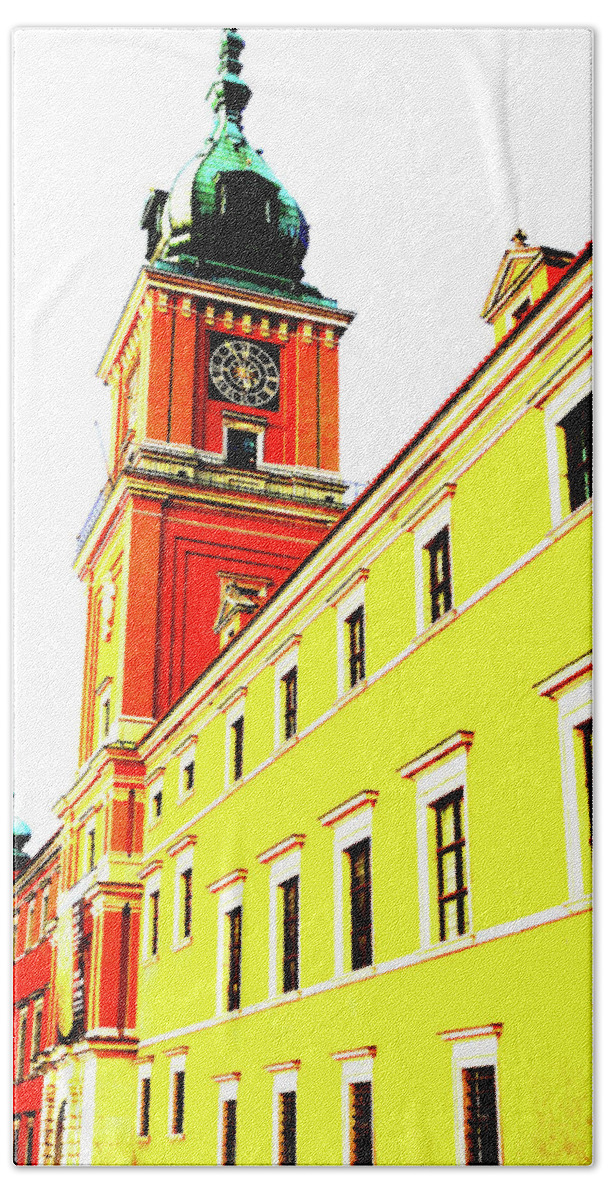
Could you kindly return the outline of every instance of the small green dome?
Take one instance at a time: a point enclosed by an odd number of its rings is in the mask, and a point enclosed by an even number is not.
[[[308,247],[308,226],[301,209],[272,172],[260,151],[253,150],[242,130],[242,114],[251,95],[249,87],[239,79],[242,67],[238,59],[245,43],[236,30],[226,28],[221,45],[218,76],[207,94],[216,115],[215,128],[201,151],[180,170],[169,192],[153,191],[143,214],[142,227],[148,230],[148,258],[157,268],[214,278],[230,277],[292,292],[305,290],[320,298],[318,291],[300,283],[303,273],[301,264]]]

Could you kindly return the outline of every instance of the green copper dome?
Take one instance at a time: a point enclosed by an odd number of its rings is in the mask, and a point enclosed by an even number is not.
[[[148,230],[148,259],[158,269],[226,281],[325,301],[317,289],[301,283],[303,272],[301,264],[308,246],[308,226],[301,209],[272,172],[260,152],[253,149],[245,137],[241,118],[252,92],[240,78],[242,66],[238,59],[245,43],[235,29],[226,29],[221,43],[218,76],[207,93],[216,117],[214,129],[201,151],[180,170],[169,192],[153,191],[142,217],[142,227]]]

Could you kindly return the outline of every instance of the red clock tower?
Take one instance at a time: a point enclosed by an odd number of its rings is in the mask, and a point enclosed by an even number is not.
[[[231,28],[223,33],[218,76],[209,93],[216,125],[201,150],[179,173],[170,191],[152,191],[141,219],[148,236],[147,258],[98,371],[113,393],[112,476],[81,535],[77,567],[89,590],[80,762],[87,761],[102,740],[135,743],[178,698],[313,549],[343,511],[344,486],[338,474],[338,342],[353,317],[303,280],[302,261],[308,245],[308,226],[299,207],[244,136],[241,117],[251,92],[240,79],[243,39]]]

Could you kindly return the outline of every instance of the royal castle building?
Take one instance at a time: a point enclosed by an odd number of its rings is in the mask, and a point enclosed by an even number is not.
[[[241,37],[227,29],[209,96],[216,123],[202,151],[181,170],[169,192],[153,191],[143,213],[148,255],[99,369],[113,396],[112,475],[80,536],[76,567],[89,595],[79,765],[73,788],[58,803],[60,866],[46,1036],[33,1065],[42,1077],[39,1164],[582,1164],[590,1161],[591,1105],[591,255],[530,246],[520,230],[501,261],[482,314],[495,332],[495,347],[349,508],[338,462],[338,359],[353,315],[302,279],[308,234],[305,217],[242,131],[249,90],[241,78]]]

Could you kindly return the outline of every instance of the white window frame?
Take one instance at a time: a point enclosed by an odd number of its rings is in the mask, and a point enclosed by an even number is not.
[[[268,994],[271,999],[284,994],[279,988],[278,952],[281,939],[278,924],[278,914],[279,906],[278,889],[287,880],[295,876],[301,879],[301,847],[305,839],[303,835],[294,835],[257,857],[261,864],[270,863],[269,898],[269,973]],[[301,920],[298,920],[298,966],[301,973]]]
[[[274,742],[275,750],[288,743],[285,737],[285,715],[283,699],[283,679],[293,669],[298,670],[299,644],[301,637],[297,635],[291,640],[289,645],[275,662],[274,699]],[[290,741],[295,741],[297,737],[297,724],[296,733]]]
[[[182,915],[181,896],[181,878],[184,872],[189,869],[193,872],[194,850],[194,845],[190,844],[175,855],[174,892],[172,950],[177,951],[192,943],[192,932],[185,939],[181,934]]]
[[[453,569],[451,511],[456,485],[452,483],[447,483],[438,488],[412,515],[403,522],[403,527],[414,536],[415,609],[416,613],[416,631],[418,635],[440,622],[433,622],[426,617],[427,601],[427,582],[424,556],[428,543],[444,528],[448,528],[448,545],[450,564],[450,578],[452,601],[452,612],[455,607]],[[447,612],[441,620],[448,616]]]
[[[247,870],[238,870],[208,886],[208,890],[218,895],[217,954],[216,977],[216,1015],[220,1016],[228,1012],[224,985],[226,981],[226,968],[227,964],[225,960],[226,938],[226,918],[228,913],[237,907],[243,907],[244,882],[247,874]]]
[[[136,1114],[136,1135],[139,1141],[146,1142],[150,1140],[150,1130],[147,1135],[141,1132],[142,1101],[143,1095],[143,1081],[146,1079],[151,1080],[152,1066],[152,1060],[138,1063],[137,1105]],[[150,1123],[150,1112],[149,1114],[149,1125]]]
[[[268,422],[266,418],[246,415],[240,416],[236,413],[226,411],[222,416],[222,459],[228,466],[228,433],[229,429],[252,433],[256,436],[256,469],[260,469],[264,465],[265,442],[265,436]]]
[[[31,1070],[34,1057],[34,1036],[37,1014],[40,1014],[40,1043],[38,1053],[43,1050],[43,1037],[42,1039],[43,1029],[44,997],[40,996],[35,1001],[33,1005],[32,1012],[30,1047],[30,1065],[29,1074],[31,1074]]]
[[[49,919],[48,914],[50,903],[50,884],[48,884],[44,887],[42,895],[40,915],[39,932],[39,941],[44,938],[46,932],[46,928]]]
[[[419,906],[420,947],[423,951],[435,946],[449,946],[471,935],[473,930],[473,916],[471,886],[467,783],[467,757],[474,735],[469,731],[459,731],[451,737],[402,768],[400,772],[403,778],[416,780],[416,812]],[[455,939],[433,942],[431,935],[431,895],[434,903],[438,903],[436,885],[431,889],[431,856],[435,857],[430,842],[428,826],[428,808],[438,800],[458,789],[462,789],[462,821],[465,839],[464,864],[467,893],[466,901],[467,927],[464,934]]]
[[[238,1085],[240,1078],[240,1073],[232,1073],[227,1075],[214,1077],[214,1081],[219,1083],[218,1096],[217,1148],[217,1166],[223,1166],[223,1106],[225,1101],[234,1100],[237,1104],[237,1115],[238,1113]]]
[[[372,813],[378,797],[378,792],[368,790],[359,794],[340,806],[321,817],[321,824],[334,829],[333,863],[334,885],[334,969],[336,978],[342,977],[346,974],[358,974],[372,970],[375,960],[373,904],[373,858]],[[344,918],[343,856],[351,846],[366,838],[370,840],[371,920],[372,964],[355,970],[345,968],[345,941]]]
[[[105,705],[108,701],[111,706],[112,694],[112,681],[110,678],[102,687],[99,692],[98,705],[98,739],[99,745],[103,745],[108,739],[111,739],[111,708],[110,706],[110,720],[108,723],[108,733],[105,732]]]
[[[502,1031],[502,1024],[495,1023],[491,1025],[443,1032],[439,1035],[443,1040],[452,1044],[452,1074],[454,1111],[456,1161],[458,1165],[466,1165],[463,1070],[469,1068],[493,1066],[495,1075],[496,1115],[497,1119],[499,1164],[503,1165],[503,1156],[498,1075],[498,1039]]]
[[[38,943],[34,938],[34,917],[36,898],[36,892],[30,898],[27,903],[25,938],[24,947],[26,951],[34,947]]]
[[[195,790],[196,776],[196,766],[195,762],[196,746],[196,737],[189,740],[187,745],[182,751],[179,758],[179,765],[178,804],[182,804],[192,796]],[[185,782],[186,769],[191,765],[193,766],[193,782],[191,788],[186,789]]]
[[[368,574],[366,570],[363,579],[350,590],[336,605],[337,623],[337,693],[339,698],[351,692],[364,684],[367,677],[367,638],[365,600],[365,586]],[[346,626],[349,618],[359,607],[363,607],[365,670],[363,678],[351,689],[348,675],[348,659],[346,647],[347,635]]]
[[[297,1094],[298,1072],[300,1065],[299,1060],[292,1060],[288,1062],[268,1066],[264,1069],[272,1074],[273,1078],[272,1111],[272,1140],[271,1161],[272,1165],[279,1165],[279,1098],[280,1094],[293,1091],[296,1095],[296,1161],[297,1159]]]
[[[185,1137],[185,1102],[184,1105],[184,1127],[181,1133],[173,1132],[174,1105],[174,1077],[179,1071],[183,1071],[186,1075],[186,1064],[187,1052],[184,1047],[169,1053],[169,1086],[168,1109],[168,1136],[173,1140],[183,1140]],[[184,1095],[185,1093],[185,1081],[184,1083]]]
[[[154,962],[158,960],[159,956],[159,949],[155,955],[150,954],[150,941],[151,937],[150,920],[151,895],[155,892],[159,892],[159,916],[160,914],[161,874],[160,864],[154,867],[153,873],[148,874],[145,881],[142,941],[142,958],[143,962]]]
[[[91,874],[97,865],[98,861],[98,848],[96,844],[97,822],[95,813],[87,822],[84,826],[83,833],[83,854],[84,860],[82,869],[85,876]],[[90,836],[93,832],[93,844],[95,861],[92,866],[89,866],[89,858]]]
[[[245,691],[242,692],[226,710],[225,755],[225,791],[240,784],[245,774],[244,769],[238,780],[233,779],[232,758],[232,727],[239,718],[245,718]]]
[[[165,768],[161,768],[151,776],[148,782],[148,827],[152,827],[158,824],[162,818],[162,811],[160,816],[155,816],[154,805],[155,796],[160,792],[163,798],[161,803],[164,807],[164,784]]]
[[[552,527],[554,527],[570,515],[570,509],[564,505],[560,476],[558,438],[558,428],[563,420],[575,406],[592,392],[592,382],[589,370],[585,369],[583,377],[570,382],[557,396],[544,405],[544,415],[547,455],[548,478]]]
[[[17,1083],[27,1078],[26,1065],[27,1029],[29,1005],[26,1002],[19,1010],[19,1015],[17,1035],[17,1051],[15,1067],[15,1082]]]
[[[341,1088],[342,1134],[342,1159],[344,1167],[351,1165],[350,1084],[362,1082],[369,1082],[372,1086],[371,1090],[372,1098],[372,1156],[375,1162],[374,1096],[373,1081],[373,1069],[376,1047],[364,1047],[355,1050],[340,1052],[332,1055],[335,1061],[341,1062],[342,1069]]]
[[[565,835],[568,888],[569,901],[578,901],[587,896],[584,890],[582,849],[581,844],[582,833],[580,823],[575,761],[575,728],[593,717],[592,686],[592,655],[585,655],[567,666],[546,680],[536,685],[537,694],[557,701],[560,759]]]

